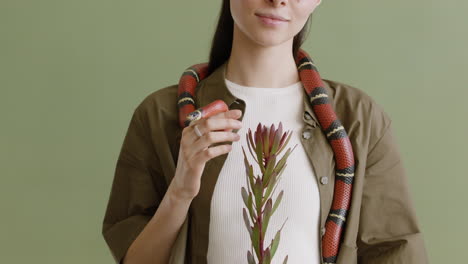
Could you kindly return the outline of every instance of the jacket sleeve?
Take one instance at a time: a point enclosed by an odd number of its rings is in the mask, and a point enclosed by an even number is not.
[[[407,180],[406,172],[392,127],[391,120],[383,111],[379,122],[379,136],[374,139],[368,152],[362,201],[360,224],[357,241],[358,251],[358,264],[399,264],[403,263],[420,264],[428,264],[426,249],[415,211]]]
[[[159,162],[151,142],[147,122],[142,121],[145,115],[140,113],[137,108],[133,114],[125,136],[115,168],[113,181],[102,227],[102,234],[115,260],[115,263],[122,263],[123,258],[131,244],[143,229],[155,213],[160,203],[163,196],[160,186],[155,180],[161,181],[163,177],[159,166]]]

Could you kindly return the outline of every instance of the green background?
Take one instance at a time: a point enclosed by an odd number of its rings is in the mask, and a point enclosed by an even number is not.
[[[177,82],[184,69],[193,64],[206,61],[221,1],[181,1],[61,0],[0,0],[0,53],[1,167],[0,204],[1,208],[0,245],[2,263],[114,263],[101,234],[101,226],[113,177],[117,157],[133,110],[144,97],[155,90]],[[324,0],[315,12],[309,38],[303,47],[315,61],[323,77],[350,84],[363,90],[374,98],[391,116],[406,168],[412,194],[427,247],[431,263],[466,263],[467,220],[466,197],[468,153],[467,134],[468,35],[466,30],[468,2],[451,0],[379,1],[372,0],[336,1]]]

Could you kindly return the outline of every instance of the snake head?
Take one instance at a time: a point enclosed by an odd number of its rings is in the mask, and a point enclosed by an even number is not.
[[[192,112],[187,115],[186,120],[189,125],[192,121],[193,121],[201,119],[202,115],[202,112],[200,110],[196,110]]]

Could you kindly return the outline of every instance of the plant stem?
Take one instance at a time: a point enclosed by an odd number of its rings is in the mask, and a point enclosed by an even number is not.
[[[258,216],[259,230],[259,251],[260,253],[259,264],[263,264],[263,259],[264,255],[263,248],[262,226],[262,218],[263,220],[262,213],[263,209],[261,205],[263,202],[263,175],[262,178],[260,180],[262,188],[260,189],[262,189],[261,196],[262,194],[262,199],[260,199],[261,204],[258,207],[259,209],[257,214]]]
[[[259,264],[263,264],[263,244],[262,229],[262,214],[259,214],[259,231],[260,229],[259,236],[259,244],[260,242],[259,248],[260,253]]]

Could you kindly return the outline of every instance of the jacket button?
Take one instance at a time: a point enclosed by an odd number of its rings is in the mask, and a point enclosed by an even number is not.
[[[320,178],[320,182],[323,184],[327,184],[328,182],[328,177],[324,176]]]
[[[307,121],[308,120],[312,119],[311,115],[307,112],[304,113],[304,117]]]
[[[311,135],[310,131],[305,131],[302,133],[302,137],[305,139],[309,139]]]
[[[321,229],[321,236],[324,236],[326,229],[327,228],[323,227]]]

